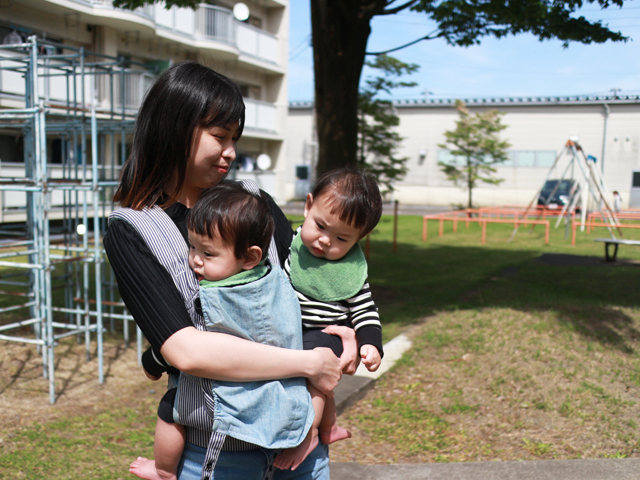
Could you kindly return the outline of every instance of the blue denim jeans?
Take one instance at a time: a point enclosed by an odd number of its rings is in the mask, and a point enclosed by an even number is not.
[[[270,463],[274,451],[259,449],[246,452],[221,452],[211,480],[261,480],[265,470]],[[273,480],[330,480],[328,447],[320,443],[316,448],[295,471],[286,471],[276,470]],[[202,467],[206,453],[206,449],[187,443],[178,470],[178,480],[200,480]]]

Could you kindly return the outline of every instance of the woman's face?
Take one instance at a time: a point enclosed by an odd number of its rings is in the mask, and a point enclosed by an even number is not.
[[[195,188],[202,189],[211,187],[219,183],[228,172],[236,156],[236,143],[238,135],[239,122],[230,125],[205,128],[199,127],[195,130],[191,156],[187,164],[183,188],[190,190]]]

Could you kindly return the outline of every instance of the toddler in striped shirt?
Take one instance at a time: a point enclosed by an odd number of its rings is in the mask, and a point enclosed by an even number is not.
[[[382,199],[375,179],[372,175],[356,170],[343,168],[330,171],[318,180],[313,190],[307,197],[304,212],[305,220],[293,239],[290,254],[285,264],[285,270],[299,299],[302,313],[304,349],[310,350],[319,347],[330,347],[339,358],[343,351],[341,338],[331,334],[331,326],[346,326],[354,329],[362,362],[369,371],[377,371],[383,355],[380,319],[367,280],[367,262],[358,242],[373,230],[379,221],[382,213]],[[333,398],[327,398],[308,383],[315,412],[314,425],[300,446],[282,451],[273,464],[280,469],[295,469],[317,445],[319,440],[326,444],[351,437],[351,433],[336,424],[336,410]]]

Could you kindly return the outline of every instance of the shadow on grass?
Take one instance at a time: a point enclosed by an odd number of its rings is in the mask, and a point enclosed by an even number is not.
[[[585,337],[630,353],[630,343],[640,337],[640,332],[633,319],[618,307],[637,307],[640,303],[636,288],[640,283],[640,268],[636,265],[606,264],[601,258],[583,257],[583,262],[569,257],[567,262],[540,261],[541,250],[498,249],[482,247],[433,245],[426,247],[399,243],[397,252],[392,254],[390,242],[376,242],[372,246],[370,258],[370,281],[384,324],[402,326],[414,323],[438,311],[475,308],[507,308],[530,313],[553,312],[561,324]]]

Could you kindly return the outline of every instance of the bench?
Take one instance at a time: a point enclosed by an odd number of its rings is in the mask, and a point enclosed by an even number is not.
[[[593,241],[602,242],[605,244],[605,260],[608,262],[615,262],[616,260],[619,244],[627,245],[640,245],[640,241],[636,240],[631,240],[608,238],[598,238]],[[612,245],[614,248],[612,256],[609,250]]]

